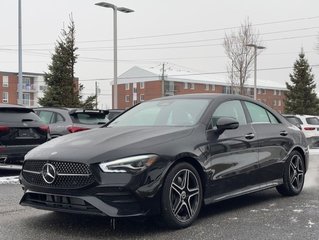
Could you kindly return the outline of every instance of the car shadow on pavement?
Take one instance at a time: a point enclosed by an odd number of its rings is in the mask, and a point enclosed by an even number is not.
[[[99,216],[84,215],[50,212],[43,212],[43,214],[28,218],[25,222],[28,228],[32,228],[36,232],[41,232],[46,231],[48,235],[55,236],[63,236],[77,239],[98,238],[139,238],[145,236],[169,235],[175,231],[170,229],[160,222],[160,216],[148,217],[150,218],[118,219],[115,222],[115,228],[112,227],[110,218]],[[232,211],[248,208],[252,209],[257,206],[271,201],[272,203],[282,197],[274,190],[269,190],[261,193],[257,193],[235,198],[210,205],[204,206],[198,220],[190,228],[178,231],[190,231],[192,228],[204,223],[210,219],[222,217]]]

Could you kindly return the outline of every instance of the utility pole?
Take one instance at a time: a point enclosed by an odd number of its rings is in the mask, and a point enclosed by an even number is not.
[[[162,97],[165,96],[165,63],[162,64],[162,70],[161,68],[162,72],[162,77],[161,75],[162,81]]]
[[[98,84],[96,80],[95,83],[95,108],[98,109]]]

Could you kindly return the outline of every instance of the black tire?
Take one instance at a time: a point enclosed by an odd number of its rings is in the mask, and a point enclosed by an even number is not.
[[[283,180],[283,184],[279,186],[276,187],[278,192],[282,195],[285,196],[293,196],[297,195],[302,191],[304,183],[305,177],[305,171],[306,171],[303,157],[302,156],[299,152],[294,150],[291,153],[285,164],[284,169]]]
[[[172,228],[184,228],[190,226],[194,222],[198,215],[200,211],[202,204],[203,196],[202,185],[200,177],[196,169],[191,165],[185,162],[176,165],[171,169],[166,177],[163,187],[161,205],[162,203],[162,216],[166,225]]]

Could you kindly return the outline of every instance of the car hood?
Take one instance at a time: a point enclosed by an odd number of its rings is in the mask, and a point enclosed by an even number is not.
[[[32,150],[26,155],[25,159],[66,161],[92,163],[104,161],[110,161],[118,158],[147,153],[158,153],[158,151],[166,151],[160,149],[162,144],[167,145],[174,142],[178,139],[183,138],[190,134],[194,128],[190,127],[119,127],[109,128],[99,128],[71,134],[56,138],[37,147]]]

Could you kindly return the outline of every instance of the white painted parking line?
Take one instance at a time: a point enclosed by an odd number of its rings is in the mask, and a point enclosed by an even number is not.
[[[8,177],[0,177],[0,184],[19,184],[19,176],[10,176]]]

